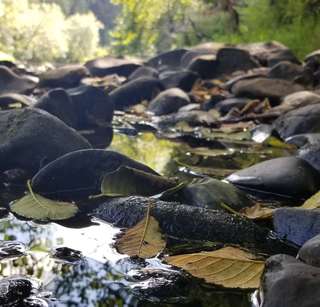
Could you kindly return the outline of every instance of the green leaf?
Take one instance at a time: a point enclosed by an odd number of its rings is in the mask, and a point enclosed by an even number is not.
[[[158,194],[162,192],[170,189],[176,186],[177,182],[168,178],[151,174],[146,172],[125,166],[122,166],[114,172],[106,174],[103,179],[101,187],[102,194],[108,196],[128,196],[133,195],[150,196]]]
[[[75,204],[71,203],[57,201],[49,199],[34,193],[33,192],[30,185],[30,182],[28,182],[29,193],[20,199],[10,204],[10,207],[13,212],[21,216],[32,219],[41,221],[58,220],[63,220],[68,219],[74,216],[78,212],[78,208]]]

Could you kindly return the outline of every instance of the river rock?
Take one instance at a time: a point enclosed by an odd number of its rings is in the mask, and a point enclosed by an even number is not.
[[[253,222],[237,215],[231,215],[227,212],[191,206],[178,203],[154,200],[150,210],[150,214],[157,219],[164,234],[177,238],[181,238],[189,240],[209,241],[230,244],[239,244],[239,245],[253,248],[255,247],[268,253],[282,253],[297,254],[296,248],[284,241],[280,240],[271,232],[268,229],[260,227]],[[115,198],[107,200],[96,209],[93,216],[113,224],[117,227],[132,227],[142,220],[145,216],[147,209],[150,205],[150,198],[133,196],[124,198]]]
[[[318,267],[320,267],[320,235],[318,235],[313,238],[309,240],[303,245],[299,251],[298,256],[298,258],[307,264]]]
[[[216,104],[214,108],[219,111],[219,113],[223,116],[227,114],[231,109],[236,108],[240,110],[244,108],[251,100],[247,98],[230,98],[221,101]]]
[[[320,133],[307,133],[305,134],[301,134],[295,135],[284,140],[286,141],[284,142],[295,145],[300,148],[303,147],[307,149],[310,144],[311,146],[320,144]]]
[[[85,66],[75,64],[73,65],[67,65],[54,69],[48,71],[40,75],[40,81],[39,86],[52,88],[57,87],[68,88],[75,87],[79,85],[81,80],[86,77],[89,76],[89,72]]]
[[[297,208],[281,208],[274,211],[273,216],[273,221],[274,229],[281,238],[285,238],[290,241],[300,246],[301,246],[306,242],[319,234],[320,234],[320,210],[318,209],[313,210]]]
[[[234,173],[227,178],[228,181],[242,188],[287,196],[294,198],[302,199],[307,198],[316,193],[320,188],[320,174],[309,164],[300,158],[292,157],[283,157],[265,161]]]
[[[159,72],[155,69],[151,67],[143,66],[142,66],[138,68],[128,77],[128,81],[131,81],[138,78],[144,77],[148,77],[157,79],[159,76]]]
[[[260,297],[262,298],[262,302],[261,307],[316,307],[320,306],[320,297],[318,291],[320,284],[320,269],[303,263],[293,257],[286,255],[277,255],[267,259],[264,275],[262,278],[262,288]]]
[[[279,79],[283,79],[291,81],[293,81],[303,74],[305,70],[305,68],[301,65],[286,61],[279,63],[272,67],[268,75],[269,78]]]
[[[58,88],[59,89],[54,89],[48,92],[41,97],[34,106],[36,108],[42,109],[55,116],[64,122],[71,127],[75,127],[77,121],[75,112],[72,100],[64,89]]]
[[[0,66],[0,95],[18,93],[26,93],[30,92],[36,87],[37,83],[37,82],[34,77],[30,76],[20,76],[15,73],[9,68],[4,66]]]
[[[154,68],[161,71],[166,70],[170,70],[179,68],[180,66],[181,59],[188,50],[186,49],[177,49],[175,50],[174,50],[162,53],[152,58],[147,61],[146,65]]]
[[[117,152],[95,149],[79,150],[63,156],[44,167],[32,178],[32,186],[35,192],[55,198],[60,199],[69,199],[82,198],[101,193],[101,184],[104,174],[115,171],[121,166],[127,166],[153,174],[158,175],[157,173],[147,166],[133,160]]]
[[[114,74],[116,74],[119,76],[128,77],[137,69],[141,66],[140,61],[136,60],[123,59],[119,58],[116,58],[109,56],[104,57],[92,60],[85,63],[85,66],[89,71],[92,76],[103,77]]]
[[[24,95],[20,94],[9,93],[7,94],[0,95],[0,104],[1,108],[7,108],[12,104],[17,104],[15,103],[21,104],[22,107],[25,107],[33,105],[35,102],[35,100],[29,96]]]
[[[196,73],[203,79],[209,79],[215,77],[217,73],[216,72],[218,69],[218,62],[216,59],[216,55],[208,54],[210,55],[207,54],[203,55],[199,55],[194,57],[190,62],[187,67],[187,69]]]
[[[284,97],[280,105],[272,109],[271,111],[280,111],[280,113],[284,113],[295,109],[309,105],[320,103],[320,95],[317,94],[310,91],[300,91],[302,92],[297,92]]]
[[[239,45],[244,49],[249,51],[251,55],[255,57],[263,66],[267,66],[272,67],[280,62],[287,61],[298,64],[300,63],[298,59],[292,51],[284,45],[275,41],[271,41],[273,42],[254,43],[243,45]]]
[[[250,78],[252,79],[241,80],[235,83],[232,87],[232,93],[239,97],[245,97],[255,99],[263,99],[267,98],[273,103],[279,103],[282,98],[290,94],[305,90],[302,86],[289,81],[280,79],[258,78]]]
[[[91,147],[89,143],[74,130],[54,116],[42,110],[29,108],[4,111],[0,111],[0,168],[2,171],[19,168],[25,170],[30,174],[37,172],[41,166],[46,164],[67,153],[77,150]]]
[[[186,92],[190,92],[198,79],[201,77],[197,74],[193,72],[189,71],[180,71],[176,72],[170,71],[172,72],[167,72],[164,74],[159,76],[166,89],[175,88],[179,88],[184,91]]]
[[[76,88],[69,89],[67,92],[71,99],[74,106],[76,117],[76,129],[85,129],[92,126],[103,126],[112,122],[114,110],[114,106],[112,101],[109,96],[103,90],[93,86],[82,85]]]
[[[311,71],[317,72],[320,67],[320,49],[318,50],[316,50],[309,54],[305,57],[304,61],[309,68],[313,70]]]
[[[136,79],[129,82],[112,91],[110,94],[111,99],[114,104],[116,110],[122,110],[129,107],[140,103],[145,100],[149,101],[156,97],[160,92],[164,90],[164,86],[160,80],[153,78],[142,77],[137,79]]]
[[[204,179],[188,185],[179,192],[179,202],[194,206],[207,208],[217,210],[223,210],[223,204],[228,206],[237,211],[244,208],[252,206],[252,202],[247,198],[246,194],[231,184],[226,183],[212,178]]]
[[[214,57],[214,59],[216,59],[215,55],[216,57],[217,50],[214,50],[210,48],[200,48],[196,50],[191,50],[184,54],[184,55],[181,59],[181,64],[180,62],[181,67],[187,67],[195,60],[193,59],[204,57],[204,58],[209,57],[207,58]]]
[[[306,144],[299,150],[298,154],[300,158],[306,161],[316,169],[320,172],[320,134],[311,134],[307,135],[307,141],[311,143]]]
[[[149,111],[158,116],[159,116],[176,112],[182,107],[187,105],[190,103],[190,99],[188,95],[183,91],[177,88],[171,88],[161,93],[155,98],[151,101],[148,107],[148,111]]]
[[[273,126],[274,128],[279,134],[283,139],[285,139],[294,135],[308,133],[316,133],[320,132],[320,104],[313,104],[311,105],[307,105],[303,107],[295,109],[284,114],[279,117],[274,121]]]

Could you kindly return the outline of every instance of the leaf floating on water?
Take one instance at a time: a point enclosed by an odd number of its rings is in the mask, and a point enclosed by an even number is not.
[[[163,250],[166,246],[166,242],[163,238],[160,227],[158,221],[154,217],[149,215],[149,209],[146,217],[135,226],[125,231],[123,235],[116,242],[116,247],[118,252],[132,256],[138,256],[145,259],[150,258],[155,256]]]
[[[167,257],[166,260],[169,264],[183,269],[196,277],[204,279],[208,283],[209,283],[229,288],[254,289],[259,287],[260,283],[260,279],[264,269],[264,262],[258,259],[253,255],[241,249],[232,247],[226,247],[219,250],[211,252],[204,252]]]
[[[320,191],[307,200],[305,202],[302,206],[302,208],[307,209],[316,209],[320,207]]]
[[[124,166],[122,166],[114,172],[106,174],[103,179],[101,186],[101,190],[103,195],[110,196],[129,196],[133,195],[146,196],[150,196],[155,195],[172,188],[176,186],[177,182],[168,178],[151,174],[140,170]]]
[[[259,203],[252,207],[248,207],[241,210],[240,209],[240,213],[250,219],[257,220],[267,219],[271,219],[273,217],[273,213],[274,209],[266,207],[262,207]]]
[[[58,220],[63,220],[68,219],[76,215],[78,208],[75,204],[66,202],[62,202],[49,199],[37,194],[33,193],[31,188],[30,183],[28,183],[29,193],[20,199],[10,204],[10,207],[13,212],[21,216],[32,219],[41,221]]]

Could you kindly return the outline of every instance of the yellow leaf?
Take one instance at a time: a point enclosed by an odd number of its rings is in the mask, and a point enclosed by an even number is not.
[[[320,192],[318,192],[306,201],[305,202],[302,206],[302,208],[307,209],[316,209],[320,207]]]
[[[245,208],[240,211],[240,213],[250,219],[256,220],[261,219],[268,219],[272,218],[274,209],[266,207],[262,207],[261,204],[258,203],[254,206]]]
[[[124,234],[121,238],[116,241],[116,247],[118,252],[132,256],[138,256],[145,259],[150,258],[155,256],[165,248],[166,244],[165,240],[163,240],[160,227],[158,221],[148,213],[145,218],[132,228],[126,230]]]
[[[258,259],[253,255],[238,248],[230,247],[226,247],[219,250],[211,252],[204,252],[167,257],[166,260],[169,264],[183,269],[196,277],[204,279],[208,283],[209,283],[229,288],[254,289],[259,287],[260,283],[260,279],[264,269],[264,262]]]

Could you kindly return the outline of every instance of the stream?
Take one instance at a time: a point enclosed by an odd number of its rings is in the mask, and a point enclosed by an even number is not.
[[[134,261],[118,253],[112,246],[114,237],[120,230],[98,220],[93,220],[93,225],[87,227],[71,226],[65,227],[54,223],[38,224],[28,221],[21,221],[11,214],[0,221],[0,240],[8,240],[21,242],[27,247],[26,256],[1,261],[1,277],[22,276],[33,277],[41,282],[41,291],[34,299],[34,306],[100,306],[181,306],[246,307],[253,306],[252,293],[244,292],[222,291],[196,281],[192,291],[177,290],[177,294],[167,293],[167,297],[161,293],[151,293],[147,291],[150,280],[136,277],[137,273],[137,267]],[[232,145],[225,149],[201,147],[192,147],[183,142],[170,140],[166,138],[157,138],[153,132],[144,132],[133,136],[120,133],[115,133],[111,148],[147,165],[164,175],[190,181],[194,178],[206,175],[220,179],[237,170],[276,156],[286,155],[285,150],[267,147],[251,142],[242,142],[235,141]],[[64,247],[81,252],[82,257],[77,258],[56,256],[53,251]],[[156,259],[151,259],[146,262],[145,268],[173,270]],[[37,301],[44,305],[36,305]]]

